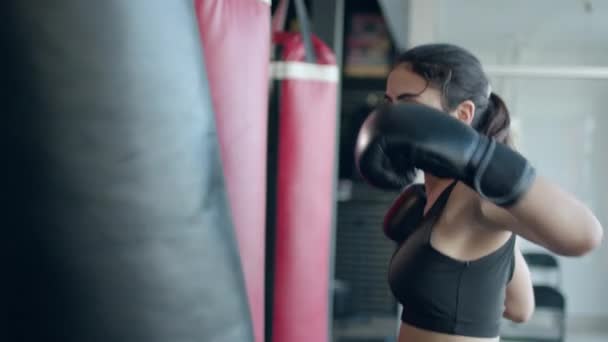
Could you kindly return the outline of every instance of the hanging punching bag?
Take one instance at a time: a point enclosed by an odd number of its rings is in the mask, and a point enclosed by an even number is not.
[[[269,145],[269,204],[277,208],[269,213],[269,232],[273,246],[272,267],[273,278],[272,287],[268,292],[273,294],[271,331],[273,342],[328,342],[331,316],[329,303],[332,237],[333,196],[336,142],[337,94],[338,71],[333,53],[323,42],[311,35],[308,30],[303,2],[294,1],[302,34],[297,33],[275,32],[273,42],[278,51],[277,60],[273,62],[271,71],[274,80],[270,122]],[[282,1],[278,10],[284,5],[287,1]]]
[[[258,0],[195,0],[196,10],[204,51],[214,110],[217,124],[221,155],[226,177],[226,185],[244,272],[256,342],[263,342],[264,314],[265,207],[266,201],[266,166],[269,62],[270,58],[270,1]]]
[[[10,134],[12,152],[2,157],[11,166],[2,172],[10,177],[6,188],[11,204],[2,216],[3,240],[11,241],[10,266],[2,281],[11,288],[1,306],[13,323],[2,326],[3,341],[122,342],[192,342],[240,342],[253,340],[243,278],[225,192],[216,132],[193,3],[189,0],[158,1],[154,0],[53,0],[6,0],[2,6],[3,62],[6,72],[3,86],[8,102],[3,103],[5,133]]]

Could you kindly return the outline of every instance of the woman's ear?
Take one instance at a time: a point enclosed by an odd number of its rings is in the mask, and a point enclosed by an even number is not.
[[[475,104],[470,100],[466,100],[461,103],[457,107],[454,112],[456,118],[470,126],[475,116]]]

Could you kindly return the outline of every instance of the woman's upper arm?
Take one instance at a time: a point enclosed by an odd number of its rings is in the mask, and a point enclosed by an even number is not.
[[[573,196],[542,177],[538,175],[533,184],[526,194],[514,205],[508,208],[499,207],[488,201],[482,201],[482,210],[484,217],[495,225],[508,229],[532,242],[536,243],[559,255],[576,256],[585,254],[598,246],[601,242],[603,233],[601,225],[590,209]]]
[[[523,322],[528,320],[534,311],[535,303],[531,278],[530,272],[526,262],[518,246],[516,246],[514,253],[514,268],[512,277],[507,286],[506,290],[505,309],[504,316],[509,319],[516,322]]]

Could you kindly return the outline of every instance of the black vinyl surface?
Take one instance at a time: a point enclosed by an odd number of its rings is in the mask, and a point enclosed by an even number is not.
[[[122,0],[7,0],[1,4],[2,20],[3,111],[3,195],[2,236],[10,255],[3,271],[3,321],[1,341],[45,341],[240,342],[253,340],[244,283],[224,186],[215,125],[192,0]]]

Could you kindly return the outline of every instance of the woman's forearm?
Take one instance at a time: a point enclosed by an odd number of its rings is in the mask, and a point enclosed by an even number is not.
[[[558,254],[570,256],[578,256],[587,253],[598,246],[601,242],[603,234],[603,230],[598,220],[587,206],[570,194],[541,176],[537,176],[531,187],[523,197],[513,206],[507,209],[521,224],[517,233],[530,240],[540,244]]]

